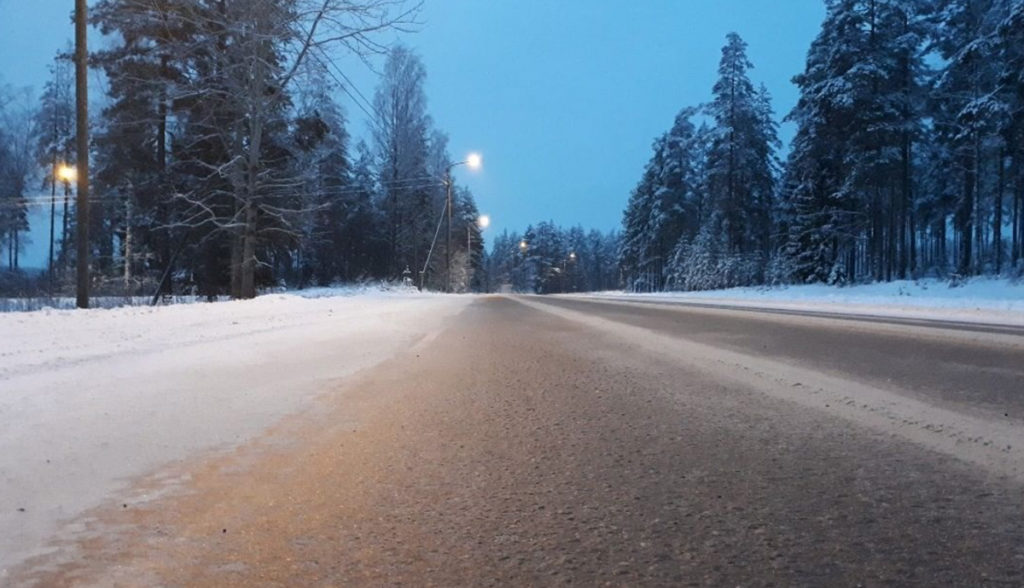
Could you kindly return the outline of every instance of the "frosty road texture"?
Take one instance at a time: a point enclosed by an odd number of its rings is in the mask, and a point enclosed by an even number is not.
[[[439,329],[371,369],[326,383],[315,401],[228,452],[197,453],[114,488],[82,516],[72,517],[41,554],[9,569],[7,581],[14,585],[156,585],[179,586],[348,585],[713,585],[970,585],[1024,582],[1024,457],[1023,338],[1013,334],[700,308],[544,298],[483,297],[394,303],[399,325],[433,305],[447,313]],[[300,344],[291,360],[264,374],[283,387],[300,353],[308,363],[336,348],[320,336]],[[78,427],[86,452],[103,455],[102,432]],[[40,507],[53,498],[29,497]]]

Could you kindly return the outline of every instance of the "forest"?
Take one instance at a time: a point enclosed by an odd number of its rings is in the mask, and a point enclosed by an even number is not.
[[[790,112],[775,113],[767,87],[753,80],[754,60],[740,34],[728,34],[708,102],[683,106],[668,130],[654,140],[649,160],[626,203],[620,230],[604,232],[546,222],[496,236],[486,251],[473,193],[452,180],[447,134],[434,124],[427,107],[425,64],[413,49],[382,42],[381,31],[404,32],[417,10],[397,0],[164,0],[157,11],[136,0],[99,0],[91,10],[90,23],[112,42],[91,53],[90,66],[104,77],[103,107],[92,115],[88,245],[92,290],[100,295],[153,296],[180,294],[249,298],[264,290],[371,281],[405,282],[433,290],[556,292],[620,289],[635,291],[688,290],[798,283],[845,284],[933,277],[956,281],[979,275],[1021,276],[1024,264],[1024,0],[826,0],[826,16],[794,82],[800,99]],[[76,259],[74,73],[68,49],[55,55],[48,80],[37,100],[28,92],[0,86],[0,295],[66,295],[73,290]],[[334,58],[339,53],[360,58],[385,57],[376,90],[369,99],[358,91]],[[43,272],[24,271],[20,261],[37,211],[46,210],[48,260]],[[340,98],[346,95],[366,117],[369,133],[353,133]],[[789,146],[779,141],[780,120],[796,128]],[[452,239],[443,229],[450,211]]]
[[[1020,0],[828,0],[825,20],[807,53],[805,69],[793,78],[801,97],[784,119],[795,124],[795,135],[783,159],[769,92],[751,79],[752,62],[743,39],[733,32],[726,41],[709,103],[683,107],[669,130],[655,140],[651,157],[629,199],[623,217],[620,268],[625,287],[631,291],[700,290],[738,286],[801,283],[842,284],[933,276],[958,281],[981,274],[1021,276],[1022,270],[1024,175],[1024,3]]]
[[[381,279],[404,280],[433,289],[463,291],[482,287],[483,247],[473,195],[451,179],[446,133],[435,127],[427,111],[425,66],[415,52],[403,45],[380,45],[379,32],[401,29],[415,17],[416,6],[390,0],[296,2],[281,0],[168,0],[157,10],[135,0],[100,0],[91,10],[91,24],[117,43],[92,53],[89,63],[104,74],[108,90],[104,108],[92,118],[89,251],[93,292],[111,295],[190,294],[247,298],[268,287],[301,287]],[[73,68],[66,52],[55,56],[50,79],[36,104],[7,90],[0,124],[0,229],[7,268],[6,293],[66,293],[73,287],[76,225],[71,194],[76,163]],[[45,274],[32,277],[17,271],[30,205],[49,208],[50,258]],[[362,58],[386,54],[376,93],[368,100],[353,87],[333,58],[338,52]],[[368,140],[353,142],[338,95],[347,92],[369,116]],[[452,233],[463,238],[436,239],[449,188],[452,195]],[[40,182],[48,195],[31,197]]]

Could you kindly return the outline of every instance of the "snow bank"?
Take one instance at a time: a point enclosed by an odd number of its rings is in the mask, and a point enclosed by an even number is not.
[[[135,477],[210,449],[230,447],[258,434],[288,414],[311,405],[312,400],[340,378],[380,362],[441,329],[445,321],[466,306],[471,298],[389,292],[355,296],[351,290],[320,290],[315,299],[292,294],[270,294],[250,301],[73,311],[55,310],[0,314],[0,585],[4,568],[38,552],[64,521],[108,499]]]
[[[265,294],[286,293],[308,298],[387,294],[394,295],[403,295],[417,292],[416,288],[387,282],[366,282],[366,283],[288,291],[284,289],[266,292]],[[71,310],[76,308],[76,299],[72,297],[58,297],[38,296],[36,297],[0,297],[0,312],[24,312],[48,309],[58,309]],[[150,306],[153,296],[91,296],[90,307],[111,309],[127,306]],[[207,296],[181,295],[162,298],[160,305],[206,303],[210,301]],[[226,296],[218,296],[215,301],[227,301],[231,299]]]
[[[774,288],[738,288],[711,291],[640,294],[617,292],[603,292],[585,296],[612,299],[702,303],[740,307],[788,310],[807,310],[881,316],[1024,325],[1024,283],[1007,280],[978,278],[952,288],[949,282],[937,280],[900,281],[843,287],[819,285],[805,285]]]

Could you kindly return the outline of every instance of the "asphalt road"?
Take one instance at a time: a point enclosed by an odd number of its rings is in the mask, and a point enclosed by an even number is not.
[[[12,585],[314,586],[727,585],[1024,585],[1024,399],[1024,341],[1017,335],[830,318],[556,299],[486,297],[469,306],[439,335],[376,367],[331,385],[313,409],[284,421],[261,438],[227,453],[207,455],[162,469],[82,519],[50,555],[29,562],[7,578]]]

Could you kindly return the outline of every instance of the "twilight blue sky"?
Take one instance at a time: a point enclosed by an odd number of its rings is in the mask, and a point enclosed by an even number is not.
[[[649,0],[626,2],[607,0],[425,0],[419,32],[394,38],[416,49],[427,67],[429,109],[438,127],[450,133],[450,153],[455,159],[474,149],[484,155],[484,169],[476,173],[459,169],[459,180],[472,188],[481,211],[492,215],[490,234],[503,229],[518,230],[541,219],[607,230],[618,226],[627,197],[649,156],[652,139],[668,128],[680,108],[708,100],[726,33],[736,31],[748,42],[754,82],[768,85],[779,119],[795,104],[796,92],[789,79],[801,70],[807,50],[825,13],[822,0]],[[0,84],[41,87],[54,53],[72,37],[71,0],[0,0]],[[376,77],[359,62],[339,56],[338,62],[363,94],[371,99]],[[366,135],[365,115],[347,96],[342,95],[353,135]],[[783,139],[788,142],[792,130],[783,126]]]

